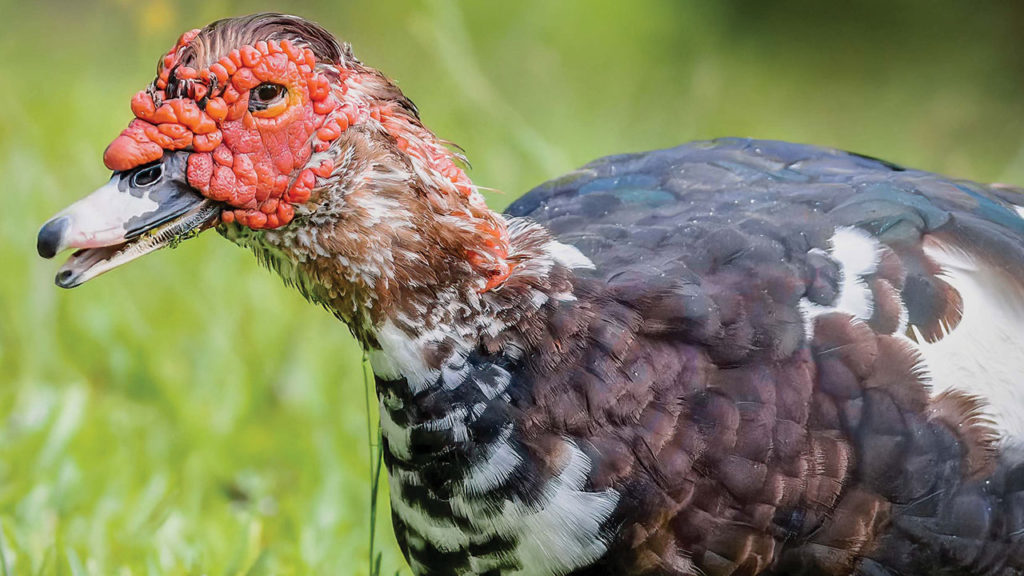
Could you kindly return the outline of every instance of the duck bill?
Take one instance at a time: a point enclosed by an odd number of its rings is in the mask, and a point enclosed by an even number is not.
[[[55,281],[59,287],[71,288],[146,254],[194,236],[218,222],[221,205],[200,195],[187,182],[187,152],[166,153],[160,161],[123,172],[115,172],[109,182],[50,219],[40,229],[37,240],[37,250],[42,257],[50,258],[67,249],[76,249],[58,272]]]

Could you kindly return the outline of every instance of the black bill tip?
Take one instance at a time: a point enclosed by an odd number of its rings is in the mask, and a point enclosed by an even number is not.
[[[70,223],[70,218],[66,216],[60,216],[45,223],[39,231],[37,239],[37,251],[40,256],[48,259],[53,257],[62,250],[66,233]]]

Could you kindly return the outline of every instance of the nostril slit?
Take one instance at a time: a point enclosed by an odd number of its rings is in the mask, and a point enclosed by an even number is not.
[[[69,219],[66,217],[62,217],[48,222],[40,229],[37,239],[37,251],[39,255],[45,258],[51,258],[57,254],[60,250],[63,242],[64,236],[69,224]]]

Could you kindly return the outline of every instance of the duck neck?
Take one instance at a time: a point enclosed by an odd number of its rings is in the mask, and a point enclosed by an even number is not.
[[[512,469],[502,458],[520,458],[520,448],[513,448],[515,401],[523,384],[515,379],[526,357],[537,360],[535,349],[542,343],[571,343],[586,321],[556,327],[552,318],[559,315],[584,316],[577,311],[587,305],[576,296],[577,277],[572,269],[589,266],[589,261],[573,247],[554,241],[545,229],[525,220],[509,219],[510,256],[516,264],[501,286],[482,292],[472,286],[452,287],[436,291],[433,301],[420,303],[425,313],[414,318],[403,314],[389,317],[375,329],[369,354],[376,379],[385,451],[394,496],[400,500],[395,506],[412,506],[414,498],[443,499],[454,495],[485,497],[505,480],[491,473]]]
[[[573,269],[590,264],[575,248],[556,242],[545,228],[527,220],[506,218],[490,209],[460,166],[461,158],[421,124],[412,105],[377,72],[366,70],[348,75],[343,84],[347,102],[354,106],[349,127],[321,155],[330,159],[334,172],[318,180],[308,203],[297,207],[294,223],[281,229],[253,231],[233,223],[221,231],[238,244],[246,245],[308,299],[328,309],[347,324],[369,354],[385,409],[393,410],[406,429],[440,419],[448,422],[472,415],[479,401],[501,399],[510,378],[502,366],[517,361],[522,352],[532,347],[545,329],[544,308],[575,302]],[[439,413],[429,402],[443,398],[447,412]],[[473,371],[478,366],[495,366],[484,374]],[[407,455],[398,447],[395,457]],[[310,162],[322,162],[317,154]]]

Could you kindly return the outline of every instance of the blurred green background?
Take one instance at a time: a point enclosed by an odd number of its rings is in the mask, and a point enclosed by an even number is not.
[[[183,31],[222,17],[263,10],[289,11],[317,20],[354,45],[360,58],[396,78],[438,134],[466,147],[476,183],[506,191],[489,197],[500,208],[532,186],[601,155],[669,146],[683,141],[729,135],[785,139],[841,147],[927,169],[984,181],[1024,182],[1024,3],[879,2],[634,0],[629,2],[547,1],[364,0],[281,2],[122,0],[29,3],[0,0],[0,351],[0,576],[32,574],[368,574],[370,456],[361,354],[343,325],[304,302],[240,250],[213,234],[138,261],[73,291],[60,291],[51,283],[58,264],[35,256],[35,232],[44,219],[108,179],[99,155],[129,119],[128,98],[152,78],[157,59]],[[404,569],[384,513],[378,532],[385,574]]]

